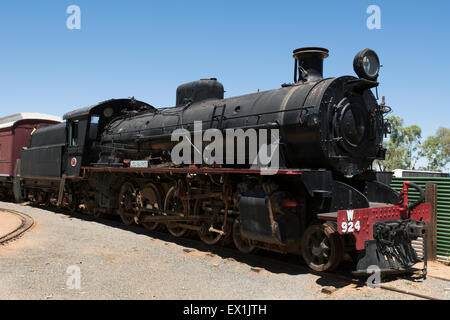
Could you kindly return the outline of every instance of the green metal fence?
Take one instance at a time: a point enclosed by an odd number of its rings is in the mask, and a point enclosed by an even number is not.
[[[450,178],[438,177],[408,177],[406,178],[393,178],[391,185],[392,188],[398,191],[402,190],[404,181],[410,181],[415,183],[425,190],[425,185],[428,183],[437,184],[437,246],[436,250],[437,254],[437,260],[448,263],[450,262]],[[410,187],[408,197],[409,202],[417,201],[419,193]]]

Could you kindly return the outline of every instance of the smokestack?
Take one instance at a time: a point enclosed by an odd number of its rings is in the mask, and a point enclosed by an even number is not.
[[[293,56],[295,60],[295,64],[294,79],[295,83],[300,82],[298,81],[304,82],[317,81],[323,79],[323,60],[329,56],[329,50],[324,48],[316,47],[307,47],[303,48],[300,48],[293,51]]]

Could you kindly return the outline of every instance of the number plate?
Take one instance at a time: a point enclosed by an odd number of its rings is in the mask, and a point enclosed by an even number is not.
[[[130,167],[133,168],[148,168],[149,166],[149,162],[147,161],[131,161],[130,163]]]
[[[343,221],[340,226],[341,230],[341,231],[343,234],[348,233],[359,232],[360,230],[360,221],[358,220],[354,221],[353,218],[353,210],[347,210],[347,221]]]

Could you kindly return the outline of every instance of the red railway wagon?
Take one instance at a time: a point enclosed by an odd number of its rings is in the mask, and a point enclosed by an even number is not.
[[[0,119],[0,198],[4,197],[11,196],[13,191],[13,179],[17,161],[20,157],[22,148],[29,146],[31,136],[36,129],[61,122],[61,118],[56,116],[38,113],[18,113]]]

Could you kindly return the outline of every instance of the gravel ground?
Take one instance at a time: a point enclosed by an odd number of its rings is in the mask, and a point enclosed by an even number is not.
[[[350,285],[309,273],[292,263],[280,262],[283,256],[275,254],[243,255],[229,248],[208,248],[199,241],[190,239],[177,239],[165,233],[147,233],[139,227],[124,228],[118,220],[104,219],[98,222],[86,220],[79,216],[71,216],[42,209],[0,202],[0,208],[17,210],[33,217],[36,225],[19,239],[0,247],[0,299],[231,299],[407,299],[419,299],[414,297],[384,290]],[[444,289],[450,288],[450,282],[429,278],[425,281],[405,278],[388,281],[387,285],[444,299],[450,299],[450,293]],[[80,288],[73,288],[74,283],[68,271],[80,270]],[[322,288],[333,286],[338,289],[330,294],[322,293]]]

